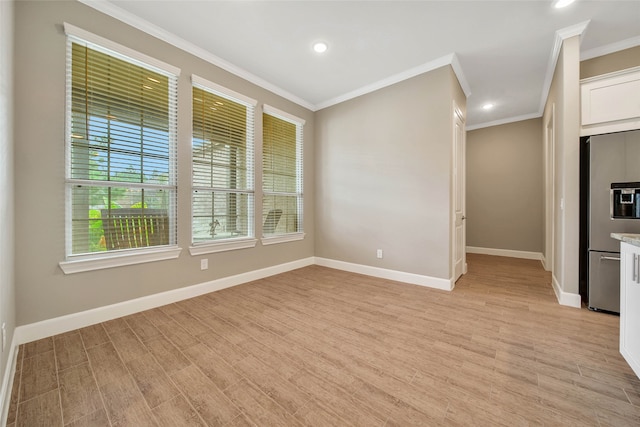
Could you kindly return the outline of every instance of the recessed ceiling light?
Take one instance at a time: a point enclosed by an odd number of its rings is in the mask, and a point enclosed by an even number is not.
[[[482,108],[485,110],[491,110],[494,106],[494,104],[492,103],[487,103],[482,106]]]
[[[563,8],[573,3],[576,0],[554,0],[553,5],[556,8]]]
[[[323,53],[327,51],[328,47],[327,43],[323,42],[317,42],[313,44],[313,50],[318,53]]]

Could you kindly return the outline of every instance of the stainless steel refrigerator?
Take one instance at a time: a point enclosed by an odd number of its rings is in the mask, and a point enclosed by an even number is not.
[[[626,192],[621,202],[640,205],[640,192],[636,198],[629,189],[636,184],[640,187],[640,130],[602,135],[592,136],[588,142],[589,156],[588,236],[588,305],[590,309],[619,313],[620,305],[620,288],[619,241],[612,239],[610,235],[615,232],[626,233],[640,233],[640,219],[613,218],[613,204],[620,203],[620,197],[614,202],[612,185],[626,188],[617,192]],[[633,208],[627,211],[633,212]]]

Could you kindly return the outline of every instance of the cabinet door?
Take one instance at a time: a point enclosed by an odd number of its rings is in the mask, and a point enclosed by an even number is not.
[[[620,352],[639,378],[640,376],[640,248],[634,246],[623,242],[621,245],[621,296],[620,319]]]
[[[617,72],[581,80],[581,135],[592,135],[636,129],[640,128],[640,105],[637,101],[640,94],[640,66]]]
[[[636,71],[637,72],[620,75],[605,79],[583,83],[581,87],[582,103],[582,124],[585,125],[630,119],[635,118],[640,116],[640,107],[635,96],[640,92],[640,72]]]

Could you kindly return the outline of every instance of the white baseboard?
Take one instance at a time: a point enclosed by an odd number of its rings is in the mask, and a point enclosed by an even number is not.
[[[546,271],[550,271],[550,270],[547,265],[546,257],[542,254],[541,262],[543,267],[545,270]]]
[[[538,260],[543,261],[543,254],[538,252],[533,252],[513,250],[477,247],[467,246],[465,251],[468,253],[481,254],[525,259]]]
[[[552,275],[552,286],[555,293],[558,301],[560,305],[562,305],[577,308],[581,308],[581,295],[577,294],[565,292],[561,289],[555,275]]]
[[[452,290],[453,286],[450,280],[385,269],[314,257],[311,257],[291,262],[198,284],[101,307],[17,327],[14,333],[14,339],[18,345],[121,317],[223,289],[315,264],[352,272],[434,288],[446,290]]]
[[[0,425],[6,426],[8,417],[8,413],[10,405],[12,386],[17,366],[18,346],[19,345],[16,341],[16,335],[15,332],[9,349],[9,353],[0,391],[0,398],[1,412]]]
[[[10,402],[11,387],[15,373],[18,349],[19,345],[102,322],[216,291],[315,264],[352,272],[445,290],[453,290],[452,280],[443,279],[391,270],[314,257],[310,257],[291,262],[198,284],[101,307],[17,327],[14,332],[12,343],[0,394],[1,415],[2,425],[6,424]]]
[[[322,266],[385,279],[408,283],[442,290],[451,291],[455,285],[452,280],[351,263],[318,257],[310,257],[291,262],[173,290],[59,317],[17,327],[14,332],[7,364],[0,391],[1,425],[6,424],[10,402],[11,387],[15,373],[19,345],[109,320],[227,288],[315,264]],[[467,252],[521,258],[542,260],[542,254],[529,252],[467,247]],[[581,300],[579,295],[563,292],[560,288],[557,281],[553,276],[553,288],[560,304],[580,308]]]
[[[632,369],[638,378],[640,378],[640,361],[631,354],[630,353],[627,348],[620,347],[620,352],[626,361]]]
[[[18,345],[55,335],[109,320],[172,303],[241,284],[282,273],[314,264],[314,258],[310,257],[291,262],[198,284],[114,304],[17,327],[14,336]]]
[[[413,284],[442,290],[451,291],[454,285],[451,279],[445,279],[393,270],[351,263],[318,257],[315,257],[315,264],[327,267],[360,274],[391,280]]]

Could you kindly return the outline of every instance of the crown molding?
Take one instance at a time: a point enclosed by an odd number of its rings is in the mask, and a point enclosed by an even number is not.
[[[635,47],[640,45],[640,36],[635,37],[623,40],[607,45],[587,50],[581,53],[581,61],[588,60],[597,57],[613,53],[627,49]]]
[[[182,38],[123,9],[106,0],[77,0],[81,3],[150,35],[193,55],[258,86],[314,112],[402,81],[450,64],[467,98],[471,93],[470,86],[466,79],[461,65],[455,53],[449,54],[437,59],[407,70],[318,104],[314,104],[295,95],[241,68]]]
[[[542,113],[531,113],[497,120],[489,122],[486,122],[474,125],[466,126],[466,131],[471,131],[484,128],[496,126],[517,122],[532,119],[538,118],[542,117]]]
[[[120,8],[107,0],[77,0],[81,3],[189,53],[247,81],[284,98],[313,112],[341,103],[447,65],[451,66],[466,96],[471,96],[471,88],[466,78],[462,67],[456,54],[452,53],[341,95],[316,104],[311,103],[217,56],[212,53]],[[549,92],[563,41],[573,36],[583,36],[590,22],[589,20],[556,31],[553,48],[548,63],[538,112],[479,124],[467,127],[467,131],[534,118],[541,117]],[[582,61],[640,45],[640,37],[635,37],[608,45],[586,51],[581,56]]]
[[[176,35],[161,28],[124,10],[110,2],[106,0],[78,0],[79,2],[122,22],[165,42],[193,55],[258,86],[312,111],[316,111],[316,107],[311,103],[263,79],[221,58],[198,46],[181,38]]]
[[[466,97],[470,97],[472,93],[471,88],[464,74],[463,69],[459,61],[456,53],[455,52],[452,54],[451,65],[453,70],[457,77],[463,91]]]
[[[632,67],[625,69],[615,71],[586,78],[580,80],[580,84],[586,83],[590,83],[595,81],[606,80],[613,78],[624,76],[628,76],[630,74],[636,73],[640,73],[640,66],[635,66],[637,67]]]
[[[578,36],[582,38],[591,20],[588,20],[556,31],[556,38],[561,38],[559,39],[564,40],[571,37]]]
[[[581,39],[591,20],[588,20],[556,31],[555,35],[553,48],[550,56],[544,81],[538,113],[541,117],[548,97],[558,59],[562,46],[564,40],[576,36],[580,36]]]
[[[316,105],[316,110],[320,110],[381,89],[430,71],[440,68],[447,65],[451,65],[455,73],[466,96],[471,95],[470,87],[465,78],[455,52],[434,60],[393,75],[373,83],[331,99],[322,102]]]

